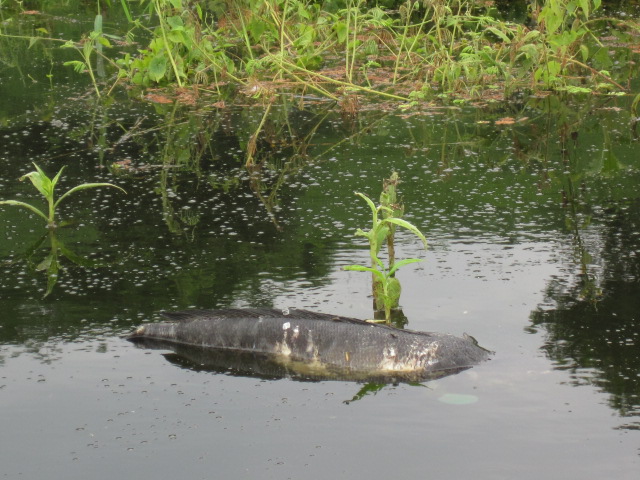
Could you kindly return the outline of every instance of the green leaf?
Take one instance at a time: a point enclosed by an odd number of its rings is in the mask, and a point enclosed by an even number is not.
[[[581,44],[580,47],[580,51],[583,62],[588,60],[589,56],[589,50],[587,46],[583,44]]]
[[[65,167],[64,165],[58,172],[51,182],[51,195],[53,195],[55,187]],[[34,164],[41,174],[44,175],[44,172],[43,172]]]
[[[169,32],[167,36],[172,42],[182,44],[187,44],[187,40],[185,36],[183,31],[179,30],[174,30]]]
[[[637,116],[639,111],[638,106],[640,103],[640,94],[637,94],[634,98],[633,103],[632,101],[631,109],[633,113],[633,114]]]
[[[267,27],[266,23],[262,21],[257,17],[253,17],[246,26],[246,29],[250,35],[253,41],[258,42],[261,40],[262,36],[265,31]]]
[[[7,201],[0,201],[0,205],[5,204],[7,205],[20,206],[28,209],[40,216],[46,221],[48,221],[47,217],[42,211],[35,207],[27,203],[19,201],[9,200],[5,200]]]
[[[124,12],[128,21],[131,22],[133,22],[130,11],[128,5],[127,0],[121,0],[121,5],[122,9]]]
[[[360,271],[369,272],[375,275],[381,279],[383,282],[386,278],[386,277],[384,273],[377,269],[360,265],[351,265],[343,267],[344,270],[349,271]]]
[[[590,10],[590,0],[578,0],[578,3],[580,7],[583,11],[586,17],[587,15],[588,17]]]
[[[167,24],[174,30],[184,30],[184,24],[182,18],[179,16],[173,16],[167,18]]]
[[[315,30],[309,25],[302,24],[299,28],[298,34],[296,40],[294,42],[297,48],[304,48],[312,44],[315,38]]]
[[[590,88],[577,86],[573,85],[568,85],[564,87],[558,87],[557,90],[563,90],[568,92],[569,93],[573,94],[588,93],[592,93],[592,91]]]
[[[347,265],[349,266],[344,266],[343,269],[347,271],[365,271],[369,272],[378,271],[375,269],[370,267],[359,265]]]
[[[359,196],[364,199],[367,203],[375,216],[377,216],[377,208],[373,202],[368,196],[364,194],[359,192],[355,192],[356,195]]]
[[[389,276],[393,275],[398,269],[405,265],[413,263],[417,263],[423,261],[422,259],[415,258],[411,258],[395,262],[393,266],[389,272]]]
[[[159,54],[154,56],[151,60],[149,64],[149,76],[153,81],[158,82],[165,76],[167,68],[167,59],[163,54]]]
[[[392,277],[388,279],[387,290],[387,300],[389,308],[397,308],[399,304],[399,300],[401,293],[401,286],[400,281],[396,278]]]
[[[55,209],[61,201],[68,196],[75,192],[91,188],[108,187],[112,187],[120,190],[126,194],[126,191],[120,187],[109,183],[86,183],[72,188],[63,194],[54,204]]]
[[[521,52],[528,58],[535,60],[539,57],[539,51],[537,46],[533,44],[525,44],[520,47],[519,50]]]
[[[86,69],[86,64],[83,62],[75,60],[76,61],[68,61],[63,63],[64,66],[73,66],[74,71],[77,73],[83,73]]]
[[[526,43],[524,44],[537,40],[539,36],[540,38],[541,32],[538,30],[534,30],[529,31],[523,38],[522,37],[521,43]]]
[[[334,24],[334,29],[336,33],[337,37],[338,43],[344,43],[347,37],[348,33],[348,29],[346,23],[342,22],[338,22]]]
[[[405,220],[397,218],[388,218],[382,221],[397,225],[406,229],[410,231],[420,238],[424,245],[425,249],[428,248],[427,241],[423,234],[418,229],[418,228],[413,225]]]
[[[376,230],[376,234],[374,238],[375,240],[375,245],[371,246],[375,248],[376,254],[380,251],[389,233],[389,227],[388,227],[381,223],[379,227]]]
[[[503,42],[508,44],[512,42],[511,41],[510,39],[505,33],[498,29],[494,27],[488,27],[487,30],[495,35],[500,38]]]
[[[52,186],[52,182],[42,170],[34,163],[34,167],[36,168],[36,172],[30,172],[19,179],[21,182],[26,178],[28,178],[37,190],[47,199],[51,196],[53,191]]]
[[[371,232],[365,232],[361,229],[359,227],[356,231],[355,235],[358,236],[362,236],[368,238],[371,236]]]

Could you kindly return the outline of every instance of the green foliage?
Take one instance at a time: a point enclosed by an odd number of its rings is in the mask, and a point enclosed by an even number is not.
[[[180,0],[145,0],[142,5],[156,26],[147,27],[148,21],[133,20],[134,29],[142,29],[149,42],[135,53],[127,52],[117,60],[118,78],[143,87],[162,85],[214,84],[216,88],[226,81],[244,87],[257,81],[284,80],[336,100],[342,92],[376,94],[408,103],[409,93],[404,85],[412,84],[414,102],[430,98],[429,91],[447,95],[480,96],[486,90],[502,89],[505,96],[515,89],[558,89],[570,92],[575,87],[597,90],[625,90],[611,75],[612,65],[620,72],[622,62],[612,62],[607,48],[594,32],[593,13],[601,7],[601,0],[552,0],[532,2],[522,24],[502,20],[499,11],[488,2],[465,0],[390,0],[384,3],[361,0],[212,0],[205,3]],[[65,63],[77,71],[88,73],[98,96],[97,77],[102,77],[91,62],[97,57],[106,58],[101,49],[111,47],[109,36],[102,32],[102,15],[95,16],[94,30],[80,43],[68,42],[65,47],[76,49],[82,58]],[[124,2],[121,7],[130,19],[132,17]]]
[[[400,227],[410,231],[422,241],[425,248],[427,248],[427,240],[417,227],[399,217],[404,213],[404,207],[397,203],[397,193],[398,175],[394,172],[386,182],[381,197],[381,204],[376,206],[370,198],[362,193],[356,192],[356,195],[364,199],[371,209],[372,217],[372,227],[367,231],[358,228],[355,235],[367,238],[370,250],[371,266],[357,265],[344,266],[344,270],[369,272],[372,276],[372,291],[376,310],[384,310],[386,322],[390,323],[392,309],[398,308],[401,291],[401,286],[399,281],[395,276],[396,271],[403,266],[422,261],[415,257],[395,262],[394,243],[395,228]],[[384,263],[379,257],[382,247],[387,244],[388,264]]]

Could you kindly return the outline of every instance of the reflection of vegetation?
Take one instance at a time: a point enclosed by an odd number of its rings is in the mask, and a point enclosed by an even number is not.
[[[47,286],[44,297],[50,295],[58,281],[60,269],[60,257],[65,257],[73,263],[79,266],[88,267],[100,267],[104,264],[85,258],[81,257],[66,247],[63,241],[58,238],[55,230],[51,229],[30,247],[27,251],[25,255],[29,265],[37,271],[44,271],[47,276]],[[49,241],[49,252],[42,261],[36,264],[32,262],[33,257],[43,244],[48,237]]]
[[[381,204],[377,206],[365,195],[361,193],[355,193],[366,201],[372,211],[372,228],[366,232],[361,229],[357,230],[356,235],[363,236],[368,239],[370,250],[371,266],[356,265],[344,266],[345,270],[370,272],[372,276],[372,291],[374,302],[374,310],[379,311],[384,310],[386,323],[391,323],[391,311],[398,308],[401,291],[400,281],[395,277],[396,271],[405,265],[422,261],[416,258],[406,259],[396,262],[394,243],[395,228],[399,226],[412,232],[421,240],[426,248],[427,242],[423,234],[412,224],[400,218],[405,208],[398,202],[396,189],[398,182],[398,175],[394,172],[390,178],[385,182],[381,198]],[[380,251],[385,243],[387,247],[388,266],[379,257]]]
[[[581,288],[569,289],[559,283],[550,283],[547,295],[555,301],[554,309],[536,310],[531,316],[534,327],[544,328],[548,336],[543,349],[559,369],[570,371],[575,385],[592,384],[611,394],[610,405],[623,416],[640,418],[640,380],[637,374],[640,370],[640,358],[637,354],[640,337],[640,326],[637,320],[637,313],[640,309],[638,282],[638,277],[626,281],[612,278],[603,282],[603,289],[607,292],[596,309],[589,302],[580,300]],[[613,263],[610,275],[625,262],[620,259],[607,258]],[[620,232],[610,231],[610,240],[617,241],[612,237]],[[640,428],[640,420],[636,419],[634,428]],[[638,269],[638,262],[634,261],[633,269]]]
[[[74,70],[79,73],[88,72],[95,90],[97,97],[101,96],[93,66],[91,57],[94,52],[99,55],[102,55],[102,46],[111,47],[109,42],[102,32],[102,15],[98,14],[95,19],[94,25],[94,29],[89,35],[79,46],[70,41],[66,42],[62,48],[71,48],[76,50],[82,58],[82,61],[78,60],[65,61],[64,65],[73,66]],[[103,56],[98,56],[98,74],[104,77]]]
[[[559,369],[569,370],[576,385],[592,384],[611,394],[610,404],[623,416],[640,417],[640,380],[637,375],[640,365],[637,349],[640,341],[640,325],[637,321],[640,296],[640,204],[637,189],[625,191],[625,184],[633,185],[638,174],[619,160],[617,151],[625,141],[611,142],[611,128],[606,127],[606,117],[602,118],[594,130],[602,130],[602,144],[595,149],[590,135],[587,149],[580,144],[585,132],[578,123],[571,123],[564,115],[560,125],[561,173],[551,173],[551,179],[559,188],[564,209],[564,228],[570,235],[573,245],[567,261],[572,276],[554,278],[548,283],[546,306],[532,313],[533,326],[544,328],[548,338],[543,348]],[[634,425],[626,425],[621,428],[639,428],[637,420]]]
[[[358,401],[368,395],[375,395],[384,388],[388,384],[372,382],[368,382],[362,386],[360,390],[353,396],[351,400],[346,400],[342,403],[349,404],[353,402]]]

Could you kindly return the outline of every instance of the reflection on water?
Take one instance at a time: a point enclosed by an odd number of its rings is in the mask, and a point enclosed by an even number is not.
[[[591,232],[595,238],[577,248],[574,262],[581,268],[571,284],[564,279],[557,279],[550,282],[546,293],[551,306],[532,313],[532,324],[547,331],[547,340],[542,349],[556,362],[558,368],[570,371],[576,384],[593,384],[611,394],[609,405],[625,417],[640,417],[640,358],[637,353],[640,342],[640,257],[640,202],[636,199],[599,211],[593,220],[597,220],[599,225],[597,232]],[[589,258],[599,260],[587,265],[592,272],[586,272],[583,249],[590,249]],[[599,293],[597,300],[592,296],[593,286],[597,282]],[[633,420],[628,427],[640,428],[639,421]],[[590,370],[587,375],[580,374],[586,369]]]

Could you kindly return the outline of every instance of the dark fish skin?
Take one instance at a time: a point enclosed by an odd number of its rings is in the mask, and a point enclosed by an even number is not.
[[[170,321],[142,325],[128,339],[137,343],[153,343],[168,346],[179,354],[187,346],[194,347],[186,355],[201,357],[202,353],[212,349],[263,355],[275,364],[286,365],[288,369],[318,377],[352,377],[359,380],[377,376],[387,376],[417,380],[454,373],[472,366],[488,359],[490,352],[478,346],[474,339],[468,336],[462,338],[447,334],[420,332],[393,328],[356,319],[295,309],[291,309],[287,314],[275,309],[227,309],[223,310],[195,310],[162,314]]]

